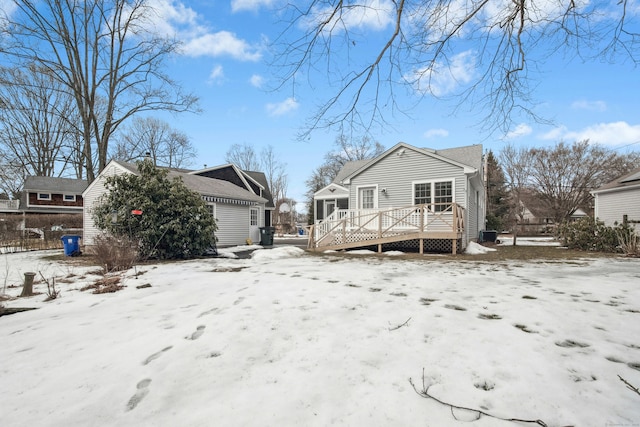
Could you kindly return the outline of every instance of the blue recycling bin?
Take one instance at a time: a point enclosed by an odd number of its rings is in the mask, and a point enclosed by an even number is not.
[[[64,248],[64,256],[76,256],[81,254],[79,243],[81,236],[77,235],[65,235],[61,237]]]

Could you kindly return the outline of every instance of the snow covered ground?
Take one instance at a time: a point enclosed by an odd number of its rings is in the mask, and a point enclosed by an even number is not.
[[[536,425],[503,421],[484,415],[470,424],[480,413],[455,409],[419,395],[410,384],[445,402],[505,418],[540,420],[550,426],[640,425],[640,396],[627,389],[617,375],[640,387],[640,259],[589,259],[567,262],[513,262],[497,263],[445,261],[436,257],[410,260],[395,256],[361,256],[312,255],[292,246],[255,251],[251,259],[222,258],[142,266],[136,279],[131,270],[124,279],[125,289],[112,294],[94,294],[78,289],[96,280],[95,268],[75,267],[43,259],[43,252],[0,255],[0,284],[20,284],[26,270],[57,278],[61,298],[44,303],[45,294],[4,302],[7,307],[34,306],[40,309],[0,317],[0,425],[7,426],[452,426],[460,425],[491,426]],[[7,287],[7,294],[18,296],[21,287]],[[44,292],[44,284],[36,284],[35,291]]]

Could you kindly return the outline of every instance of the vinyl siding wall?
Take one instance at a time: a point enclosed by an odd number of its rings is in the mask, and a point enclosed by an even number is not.
[[[105,184],[107,176],[111,176],[120,175],[124,173],[131,173],[113,164],[112,164],[103,171],[90,186],[84,194],[83,228],[84,226],[82,245],[94,245],[94,238],[102,232],[96,227],[92,218],[92,208],[97,202],[101,195],[106,192]]]
[[[218,239],[217,246],[228,246],[245,244],[246,239],[250,237],[250,207],[242,205],[235,205],[216,203],[216,211],[218,231],[215,233]],[[258,219],[260,221],[264,219],[264,214],[259,212]],[[260,211],[265,210],[261,207]]]
[[[640,188],[634,188],[632,189],[627,189],[598,194],[596,195],[595,214],[598,219],[602,221],[608,226],[614,226],[615,222],[621,224],[623,220],[623,215],[628,215],[628,220],[640,220]],[[639,229],[638,224],[635,228]]]
[[[377,196],[378,208],[396,208],[413,204],[413,182],[454,180],[454,201],[466,209],[467,205],[467,199],[465,195],[466,185],[466,177],[462,168],[408,149],[401,149],[393,152],[353,178],[350,183],[350,198],[349,203],[351,208],[357,208],[357,187],[377,186]],[[397,153],[403,150],[405,151],[401,156]],[[381,192],[384,187],[385,193]]]

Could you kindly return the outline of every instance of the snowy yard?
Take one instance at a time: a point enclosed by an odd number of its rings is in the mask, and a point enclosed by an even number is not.
[[[604,258],[564,262],[507,262],[443,261],[434,256],[411,260],[390,256],[309,255],[292,246],[254,252],[252,259],[221,258],[137,267],[142,274],[136,279],[130,271],[120,292],[98,295],[78,289],[96,280],[95,269],[41,259],[42,253],[12,254],[0,256],[0,277],[9,284],[21,283],[24,271],[40,271],[47,277],[56,276],[61,298],[44,303],[45,294],[4,302],[7,307],[32,306],[40,309],[0,317],[0,423],[4,426],[442,426],[499,426],[530,425],[481,416],[476,412],[457,410],[417,394],[409,380],[420,390],[425,384],[430,395],[450,404],[476,409],[503,418],[540,420],[550,426],[640,426],[640,396],[629,390],[617,375],[640,387],[640,259]],[[16,297],[22,288],[10,287],[6,292]],[[34,289],[42,293],[47,289],[38,283]]]

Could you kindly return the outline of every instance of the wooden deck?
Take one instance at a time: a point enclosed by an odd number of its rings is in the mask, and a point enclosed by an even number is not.
[[[457,250],[457,241],[463,237],[464,231],[464,213],[462,207],[454,203],[445,205],[415,205],[398,208],[367,210],[335,210],[331,215],[320,222],[310,227],[308,248],[312,250],[334,250],[349,249],[377,245],[380,253],[384,244],[414,240],[419,240],[419,252],[424,254],[424,240],[429,239],[438,239],[451,240],[453,255]]]

